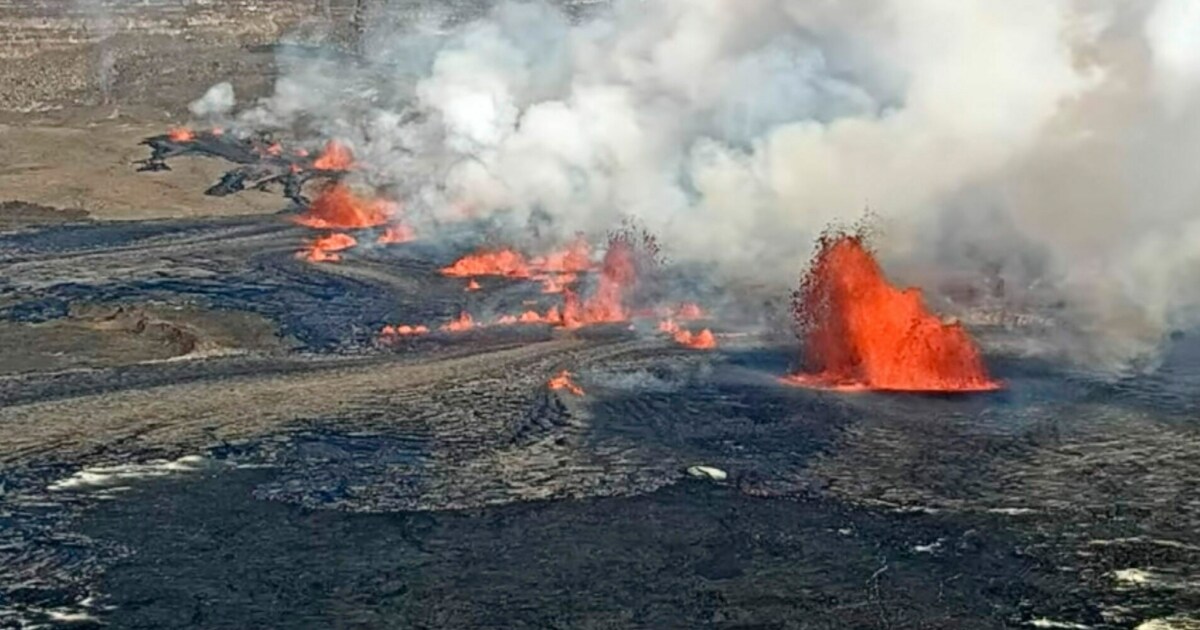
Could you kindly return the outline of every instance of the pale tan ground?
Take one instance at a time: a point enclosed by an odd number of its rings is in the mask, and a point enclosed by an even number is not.
[[[268,213],[283,209],[288,202],[276,192],[249,191],[225,197],[205,196],[204,192],[231,165],[214,159],[187,157],[171,161],[171,172],[138,172],[135,162],[148,156],[148,148],[137,144],[145,137],[163,132],[172,124],[167,120],[151,122],[127,119],[121,116],[114,120],[79,121],[73,124],[0,124],[0,152],[5,158],[0,164],[0,200],[18,200],[61,208],[83,208],[94,218],[120,220]]]

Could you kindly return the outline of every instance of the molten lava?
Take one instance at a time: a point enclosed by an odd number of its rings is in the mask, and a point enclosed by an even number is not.
[[[389,325],[385,325],[380,333],[381,337],[385,340],[390,340],[395,337],[414,336],[427,334],[429,330],[426,326],[420,325],[415,326],[405,325],[393,326]]]
[[[392,216],[398,212],[398,205],[382,199],[368,199],[357,196],[346,186],[339,182],[324,189],[312,203],[307,211],[293,220],[299,224],[315,228],[327,228],[345,229],[375,227],[388,223]]]
[[[564,370],[557,375],[549,380],[548,387],[552,390],[564,389],[577,396],[583,396],[585,393],[583,389],[572,381],[570,371]]]
[[[191,129],[179,127],[181,128],[173,128],[168,131],[168,137],[171,141],[179,143],[194,141],[196,137],[194,132]]]
[[[572,274],[589,270],[591,266],[589,245],[583,237],[577,237],[568,247],[562,250],[553,252],[544,256],[536,257],[531,261],[531,267],[543,273]]]
[[[496,250],[483,251],[463,257],[451,265],[440,270],[443,275],[455,277],[485,276],[489,275],[519,278],[527,278],[531,274],[528,264],[523,254],[508,248]]]
[[[298,253],[298,256],[311,262],[336,262],[341,260],[341,255],[333,253],[356,246],[357,242],[355,238],[347,234],[341,233],[335,233],[313,240],[308,248]]]
[[[481,290],[481,285],[473,278],[471,278],[467,286],[465,287],[464,291],[471,292]]]
[[[499,318],[496,323],[500,325],[525,324],[540,324],[559,325],[562,321],[562,317],[557,307],[551,307],[544,316],[532,310],[525,311],[520,316],[506,315]]]
[[[680,327],[674,319],[668,318],[658,323],[658,330],[672,336],[675,342],[686,347],[705,350],[717,348],[715,337],[710,330],[706,328],[697,333],[693,333]]]
[[[858,235],[832,234],[821,237],[816,255],[794,297],[795,316],[805,347],[805,373],[788,376],[786,380],[796,384],[843,389],[871,389],[905,391],[980,391],[997,389],[1000,385],[989,377],[977,347],[960,324],[944,324],[924,307],[919,289],[899,290],[888,283],[880,267]]]
[[[587,300],[581,303],[576,293],[569,289],[563,289],[564,305],[562,313],[563,327],[576,328],[589,324],[619,322],[629,320],[629,314],[623,303],[624,294],[631,289],[637,280],[637,268],[634,258],[634,251],[626,240],[612,239],[602,263],[602,267],[596,290]]]
[[[686,347],[694,349],[707,350],[716,348],[716,341],[714,336],[709,329],[705,328],[698,333],[692,333],[686,330],[680,330],[674,333],[673,338],[679,344]]]
[[[331,139],[327,143],[321,154],[313,161],[313,168],[320,170],[326,170],[335,171],[348,170],[354,166],[353,155],[348,147],[336,140]]]
[[[388,226],[377,238],[376,242],[379,244],[395,244],[408,242],[415,239],[415,232],[412,227],[406,224],[394,224]]]
[[[447,332],[460,332],[469,330],[475,327],[474,321],[469,313],[464,311],[460,313],[459,317],[446,324],[442,325],[439,330]]]
[[[542,281],[542,287],[541,292],[545,294],[551,294],[562,293],[566,287],[577,281],[578,277],[575,273],[566,273],[562,274],[557,274],[540,276],[536,277]]]

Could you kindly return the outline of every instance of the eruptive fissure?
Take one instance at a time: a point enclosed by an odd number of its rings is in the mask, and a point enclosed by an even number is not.
[[[865,244],[861,233],[830,232],[820,238],[816,253],[793,296],[794,315],[804,347],[804,371],[785,378],[788,383],[825,388],[909,391],[985,391],[998,389],[1001,385],[989,376],[976,345],[960,323],[944,323],[925,308],[919,288],[899,289],[888,283],[881,268]]]

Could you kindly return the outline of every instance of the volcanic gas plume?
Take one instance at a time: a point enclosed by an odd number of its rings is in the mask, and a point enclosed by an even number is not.
[[[890,285],[860,234],[826,233],[818,242],[818,250],[794,296],[794,312],[804,344],[804,372],[786,378],[796,384],[843,389],[869,389],[907,391],[980,391],[997,389],[1000,385],[989,377],[977,347],[959,323],[945,324],[924,307],[919,289],[900,290]]]

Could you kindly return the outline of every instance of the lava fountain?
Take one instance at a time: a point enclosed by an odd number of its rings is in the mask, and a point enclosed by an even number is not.
[[[985,391],[998,389],[1000,384],[989,377],[977,346],[960,324],[946,324],[926,309],[919,288],[898,289],[887,282],[882,270],[859,234],[832,233],[821,236],[816,254],[793,297],[794,314],[804,345],[804,372],[786,377],[786,382],[807,386],[852,390],[861,389],[907,391]]]
[[[324,188],[305,213],[296,217],[295,222],[312,228],[337,229],[369,228],[387,224],[399,211],[398,205],[383,199],[372,199],[360,197],[343,184],[337,183]]]

